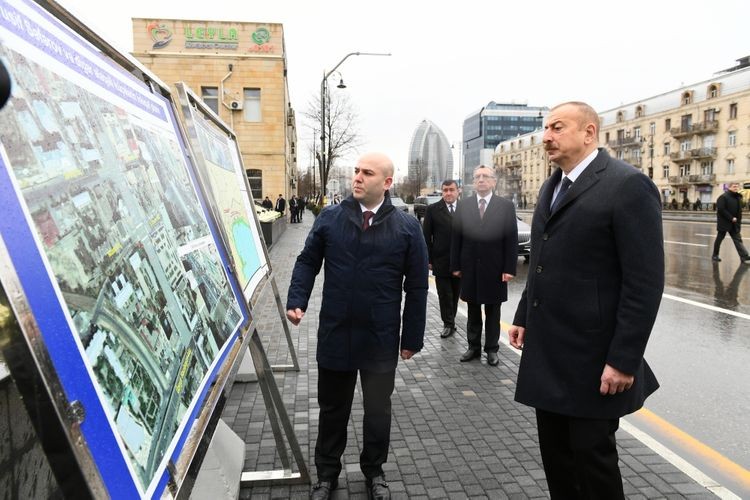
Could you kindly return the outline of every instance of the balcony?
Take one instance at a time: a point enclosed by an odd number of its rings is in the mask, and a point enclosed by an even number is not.
[[[675,138],[687,136],[693,134],[693,130],[691,125],[687,125],[679,127],[670,129],[670,134]]]
[[[608,142],[608,146],[613,149],[617,149],[634,146],[639,146],[642,141],[640,137],[632,136],[623,137],[612,140]]]
[[[703,184],[711,184],[715,182],[715,174],[693,174],[695,175],[673,176],[669,176],[668,180],[671,185]]]
[[[715,159],[717,154],[717,148],[712,147],[706,148],[701,148],[693,149],[689,152],[693,158],[700,159],[708,158]]]
[[[670,159],[674,162],[680,163],[681,162],[690,162],[695,157],[692,155],[692,151],[680,151],[676,152],[670,153]]]
[[[521,162],[520,158],[515,160],[510,160],[506,162],[503,166],[507,168],[516,168],[521,166]]]
[[[719,128],[719,121],[707,121],[694,124],[692,126],[693,133],[700,135],[701,134],[709,134],[717,132]]]
[[[642,165],[642,157],[632,157],[624,160],[625,161],[631,165],[635,167],[640,168]]]

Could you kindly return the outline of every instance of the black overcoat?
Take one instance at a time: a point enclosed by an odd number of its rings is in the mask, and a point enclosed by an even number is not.
[[[438,277],[451,277],[450,264],[451,236],[451,231],[453,215],[450,214],[447,204],[442,199],[438,202],[428,205],[423,222],[423,232],[427,246],[429,259],[432,269],[433,274]]]
[[[493,194],[485,212],[484,217],[480,219],[476,195],[460,200],[453,216],[451,255],[451,271],[461,271],[461,299],[467,302],[482,304],[498,304],[507,300],[507,283],[502,281],[502,273],[515,275],[518,257],[518,239],[515,207],[512,202]]]
[[[646,397],[659,387],[643,356],[659,306],[664,284],[664,260],[660,198],[658,191],[650,179],[628,164],[612,158],[601,148],[595,159],[576,180],[553,214],[549,210],[552,194],[561,177],[559,169],[542,185],[533,218],[528,280],[513,322],[526,328],[515,398],[521,403],[555,413],[584,418],[617,418],[641,408]],[[605,363],[635,377],[633,388],[622,393],[604,396],[599,395],[600,379]]]
[[[717,231],[724,231],[732,234],[741,230],[741,221],[742,215],[741,196],[739,193],[735,193],[731,191],[725,191],[717,200],[716,209],[717,207]],[[732,222],[732,218],[737,218],[736,224]]]

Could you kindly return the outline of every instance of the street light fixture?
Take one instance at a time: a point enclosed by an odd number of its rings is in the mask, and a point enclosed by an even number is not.
[[[325,143],[326,137],[325,109],[325,103],[327,88],[327,80],[345,60],[351,56],[358,56],[362,55],[371,56],[391,56],[391,53],[379,53],[357,52],[353,52],[348,54],[337,63],[332,70],[324,74],[321,84],[320,107],[321,105],[321,132],[320,173],[321,183],[324,184],[325,179],[326,151]],[[346,88],[342,78],[340,78],[340,82],[337,88]]]

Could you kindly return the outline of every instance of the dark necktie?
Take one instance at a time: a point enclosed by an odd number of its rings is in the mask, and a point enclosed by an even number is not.
[[[363,214],[363,222],[362,227],[363,231],[370,227],[370,221],[374,215],[374,212],[370,211],[365,211]]]
[[[484,198],[480,198],[479,203],[479,209],[480,219],[483,219],[486,207],[486,201]]]
[[[562,184],[557,196],[554,201],[551,207],[550,212],[554,212],[560,204],[573,182],[567,177],[565,177],[562,182]]]
[[[454,212],[453,204],[449,204],[449,212],[452,216]]]

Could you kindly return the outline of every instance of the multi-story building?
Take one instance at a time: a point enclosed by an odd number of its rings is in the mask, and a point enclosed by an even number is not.
[[[451,145],[443,131],[432,122],[424,119],[418,126],[413,134],[409,150],[408,167],[408,177],[415,195],[418,196],[423,193],[429,193],[440,190],[442,181],[453,178],[453,161]]]
[[[182,80],[235,132],[254,199],[261,200],[267,195],[274,200],[281,192],[287,199],[296,192],[296,157],[297,139],[295,115],[289,97],[283,28],[281,24],[264,23],[166,19],[147,19],[133,18],[134,56],[168,85]]]
[[[530,107],[525,104],[503,103],[499,104],[493,101],[467,117],[464,121],[463,127],[462,158],[462,177],[465,187],[472,186],[472,170],[479,165],[491,165],[496,146],[501,142],[517,136],[531,132],[541,127],[543,118],[549,112],[547,107]]]
[[[540,129],[497,144],[492,163],[496,171],[497,178],[496,193],[507,198],[520,207],[535,206],[539,189],[544,181],[552,173],[552,167],[546,156],[542,141],[543,131]]]
[[[702,205],[714,202],[730,182],[742,182],[750,179],[750,58],[742,58],[738,66],[718,73],[714,77],[655,96],[617,107],[600,113],[601,123],[600,144],[607,147],[610,154],[639,168],[652,178],[661,193],[664,203],[675,201],[680,205],[694,203],[699,199]]]

